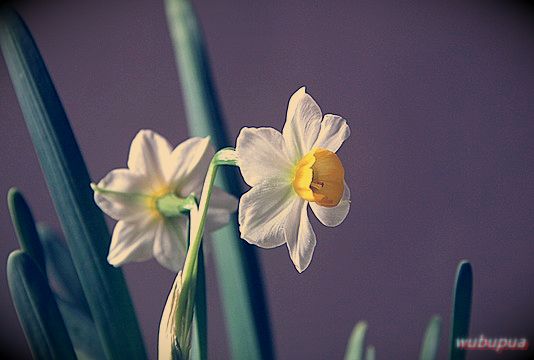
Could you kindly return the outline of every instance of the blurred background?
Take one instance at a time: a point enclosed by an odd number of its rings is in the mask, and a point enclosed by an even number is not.
[[[368,343],[374,345],[379,359],[416,359],[425,327],[432,314],[441,314],[448,329],[451,293],[456,265],[462,259],[470,259],[474,268],[474,292],[471,334],[492,337],[522,337],[532,335],[534,292],[534,119],[534,26],[532,9],[523,2],[443,1],[293,1],[267,2],[194,0],[205,33],[215,81],[230,132],[235,137],[242,126],[271,126],[281,130],[289,96],[303,84],[326,112],[339,114],[348,119],[353,134],[340,151],[352,192],[352,207],[346,222],[332,230],[312,221],[319,240],[311,266],[301,275],[295,271],[285,247],[258,251],[264,272],[277,355],[281,359],[341,359],[351,330],[358,319],[369,322]],[[125,166],[130,142],[140,128],[155,129],[176,144],[187,138],[183,103],[162,1],[27,1],[14,3],[34,35],[60,95],[94,181],[112,169]],[[4,61],[0,60],[0,193],[3,199],[10,186],[18,186],[31,204],[36,218],[59,227]],[[152,261],[123,266],[151,357],[155,359],[160,315],[174,275]],[[5,270],[8,253],[18,247],[4,200],[0,202],[0,342],[3,350],[25,358],[30,355],[8,292]],[[229,357],[213,265],[208,258],[209,326],[210,358],[223,359]],[[440,354],[446,354],[448,330],[443,332]],[[491,358],[494,354],[479,352],[471,358]]]

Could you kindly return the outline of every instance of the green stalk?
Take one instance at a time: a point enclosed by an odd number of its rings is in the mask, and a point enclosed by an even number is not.
[[[206,222],[209,205],[217,172],[219,166],[224,165],[236,165],[235,151],[230,148],[226,148],[219,151],[215,154],[210,163],[204,182],[199,205],[190,209],[189,234],[189,245],[182,274],[182,286],[176,313],[178,325],[182,330],[178,331],[178,336],[183,337],[182,344],[187,342],[190,323],[193,318],[193,311],[195,307],[193,301],[197,302],[197,306],[205,306],[205,294],[201,294],[197,298],[196,289],[197,285],[205,286],[204,279],[199,279],[198,269],[199,265],[203,268],[203,259],[199,259],[202,239]],[[207,340],[205,334],[205,330],[199,328],[204,334],[199,333],[198,341],[198,345],[202,345],[207,346]],[[198,314],[204,317],[204,318],[197,319],[201,321],[198,325],[205,327],[205,323],[201,322],[205,320],[205,314]],[[206,356],[205,347],[201,355]],[[200,276],[204,276],[203,269]]]
[[[196,258],[191,271],[188,276],[188,287],[184,288],[183,274],[176,277],[165,307],[160,326],[160,331],[171,331],[174,338],[169,354],[174,359],[186,359],[203,360],[207,359],[207,307],[205,289],[204,257],[202,247],[198,241],[199,245]],[[189,219],[187,232],[188,236],[188,248],[187,255],[190,259],[191,239],[195,237],[193,232],[199,232],[199,207],[195,195],[191,194],[185,198],[180,198],[173,194],[167,194],[155,200],[156,206],[161,215],[170,218],[187,215]],[[160,347],[167,345],[159,344],[161,354],[159,358],[163,358],[166,354],[166,349]],[[106,191],[96,186],[92,186],[95,191]],[[212,189],[207,189],[205,193],[211,195]],[[172,325],[172,329],[169,328],[169,320]],[[205,181],[210,182],[207,177]],[[159,341],[163,341],[160,337]]]
[[[220,290],[229,338],[232,358],[239,359],[270,359],[274,358],[270,324],[260,267],[254,247],[241,240],[235,216],[229,225],[211,235],[215,239],[212,243]],[[186,0],[165,0],[165,7],[185,101],[189,129],[192,136],[210,136],[216,148],[222,148],[230,144],[223,121],[211,75],[208,60],[203,41],[201,30],[190,2]],[[215,184],[238,197],[244,192],[240,185],[240,179],[236,172],[223,171]]]
[[[207,336],[207,310],[206,287],[205,270],[203,246],[201,244],[198,259],[197,280],[195,302],[194,325],[191,353],[191,358],[195,360],[207,360],[208,343]]]
[[[196,263],[205,226],[207,219],[207,215],[218,167],[222,165],[236,165],[235,152],[233,148],[225,148],[217,152],[212,159],[209,166],[202,189],[202,194],[198,208],[198,214],[192,212],[191,223],[191,237],[190,244],[184,266],[183,273],[183,284],[185,290],[187,287],[193,272],[193,267]]]
[[[10,291],[18,316],[34,358],[47,360],[60,359],[77,359],[66,328],[47,280],[40,268],[30,255],[22,251],[18,250],[10,254],[7,265],[7,274]]]
[[[0,25],[0,45],[29,131],[45,176],[46,181],[67,241],[101,341],[108,359],[145,359],[146,355],[141,334],[125,281],[121,270],[111,267],[106,260],[110,237],[103,215],[94,202],[92,192],[89,187],[90,179],[77,143],[58,95],[39,52],[25,24],[14,11],[4,9],[1,14]]]
[[[469,330],[471,313],[473,282],[473,273],[471,264],[467,261],[463,260],[458,265],[453,293],[453,304],[451,318],[450,345],[450,351],[449,355],[451,360],[464,360],[466,356],[466,350],[457,348],[456,345],[456,339],[463,338],[467,338],[469,334]]]

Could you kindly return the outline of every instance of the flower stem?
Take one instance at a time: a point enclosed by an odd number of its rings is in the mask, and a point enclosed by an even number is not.
[[[237,166],[237,158],[234,148],[225,148],[218,151],[211,160],[204,182],[200,200],[198,208],[194,202],[189,210],[190,220],[190,241],[182,274],[182,289],[178,304],[176,315],[177,317],[176,321],[181,322],[177,324],[181,329],[191,328],[186,325],[191,323],[193,316],[193,312],[197,278],[198,262],[198,256],[207,217],[210,200],[217,171],[219,166],[224,165]]]
[[[205,179],[198,208],[198,212],[192,210],[191,215],[191,242],[186,259],[184,267],[184,279],[187,279],[191,274],[193,265],[197,258],[200,244],[204,231],[209,204],[218,167],[222,165],[231,165],[236,166],[235,151],[233,148],[226,148],[217,152],[212,159]]]

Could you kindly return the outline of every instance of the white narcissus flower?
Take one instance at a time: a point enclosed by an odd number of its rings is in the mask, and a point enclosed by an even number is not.
[[[286,243],[288,247],[290,256],[297,270],[301,272],[307,268],[311,261],[316,242],[316,237],[309,220],[307,209],[309,205],[320,222],[329,227],[338,226],[348,214],[350,203],[350,191],[344,180],[344,169],[341,162],[335,153],[350,134],[350,130],[345,120],[339,116],[328,114],[323,117],[321,110],[312,97],[302,88],[292,95],[288,105],[287,118],[282,133],[272,128],[242,128],[236,142],[236,149],[238,156],[238,163],[245,182],[252,188],[241,197],[239,205],[239,220],[241,236],[248,242],[264,248],[273,248]]]
[[[95,187],[94,201],[106,214],[118,221],[114,229],[108,256],[108,262],[117,267],[127,262],[147,260],[153,256],[163,266],[175,272],[183,266],[187,243],[188,217],[184,215],[169,217],[163,216],[158,209],[158,200],[170,195],[175,199],[184,199],[192,193],[199,197],[209,164],[215,152],[208,137],[204,138],[197,137],[188,139],[173,149],[167,140],[160,135],[150,130],[141,130],[132,141],[128,161],[128,168],[112,170]],[[230,219],[230,214],[237,209],[237,199],[218,188],[214,188],[207,219],[207,229],[212,231],[224,226]]]

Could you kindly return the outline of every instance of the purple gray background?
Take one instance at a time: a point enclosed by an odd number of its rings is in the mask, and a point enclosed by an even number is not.
[[[360,319],[369,321],[369,343],[376,346],[379,359],[415,359],[425,327],[432,314],[441,314],[448,328],[451,290],[457,262],[465,257],[473,262],[475,278],[472,335],[519,337],[527,335],[533,320],[534,146],[534,45],[532,13],[522,5],[481,2],[313,1],[193,1],[205,31],[213,72],[230,133],[236,136],[242,126],[271,126],[281,130],[290,94],[304,84],[325,111],[345,116],[353,133],[340,152],[352,192],[352,209],[345,223],[331,230],[313,221],[319,242],[310,268],[300,275],[294,270],[285,247],[260,251],[267,289],[277,353],[280,359],[340,359],[353,325]],[[187,138],[183,103],[162,1],[22,1],[16,6],[31,28],[62,99],[94,181],[114,168],[125,166],[130,141],[140,128],[153,128],[176,144]],[[0,192],[3,198],[10,186],[17,185],[32,204],[37,219],[58,225],[4,62],[0,60]],[[155,358],[159,318],[173,275],[152,261],[124,266],[150,355]],[[8,293],[4,264],[10,251],[18,247],[3,199],[0,208],[0,294],[2,347],[29,354]],[[227,357],[228,352],[212,264],[208,259],[210,315],[210,354],[215,360]]]

